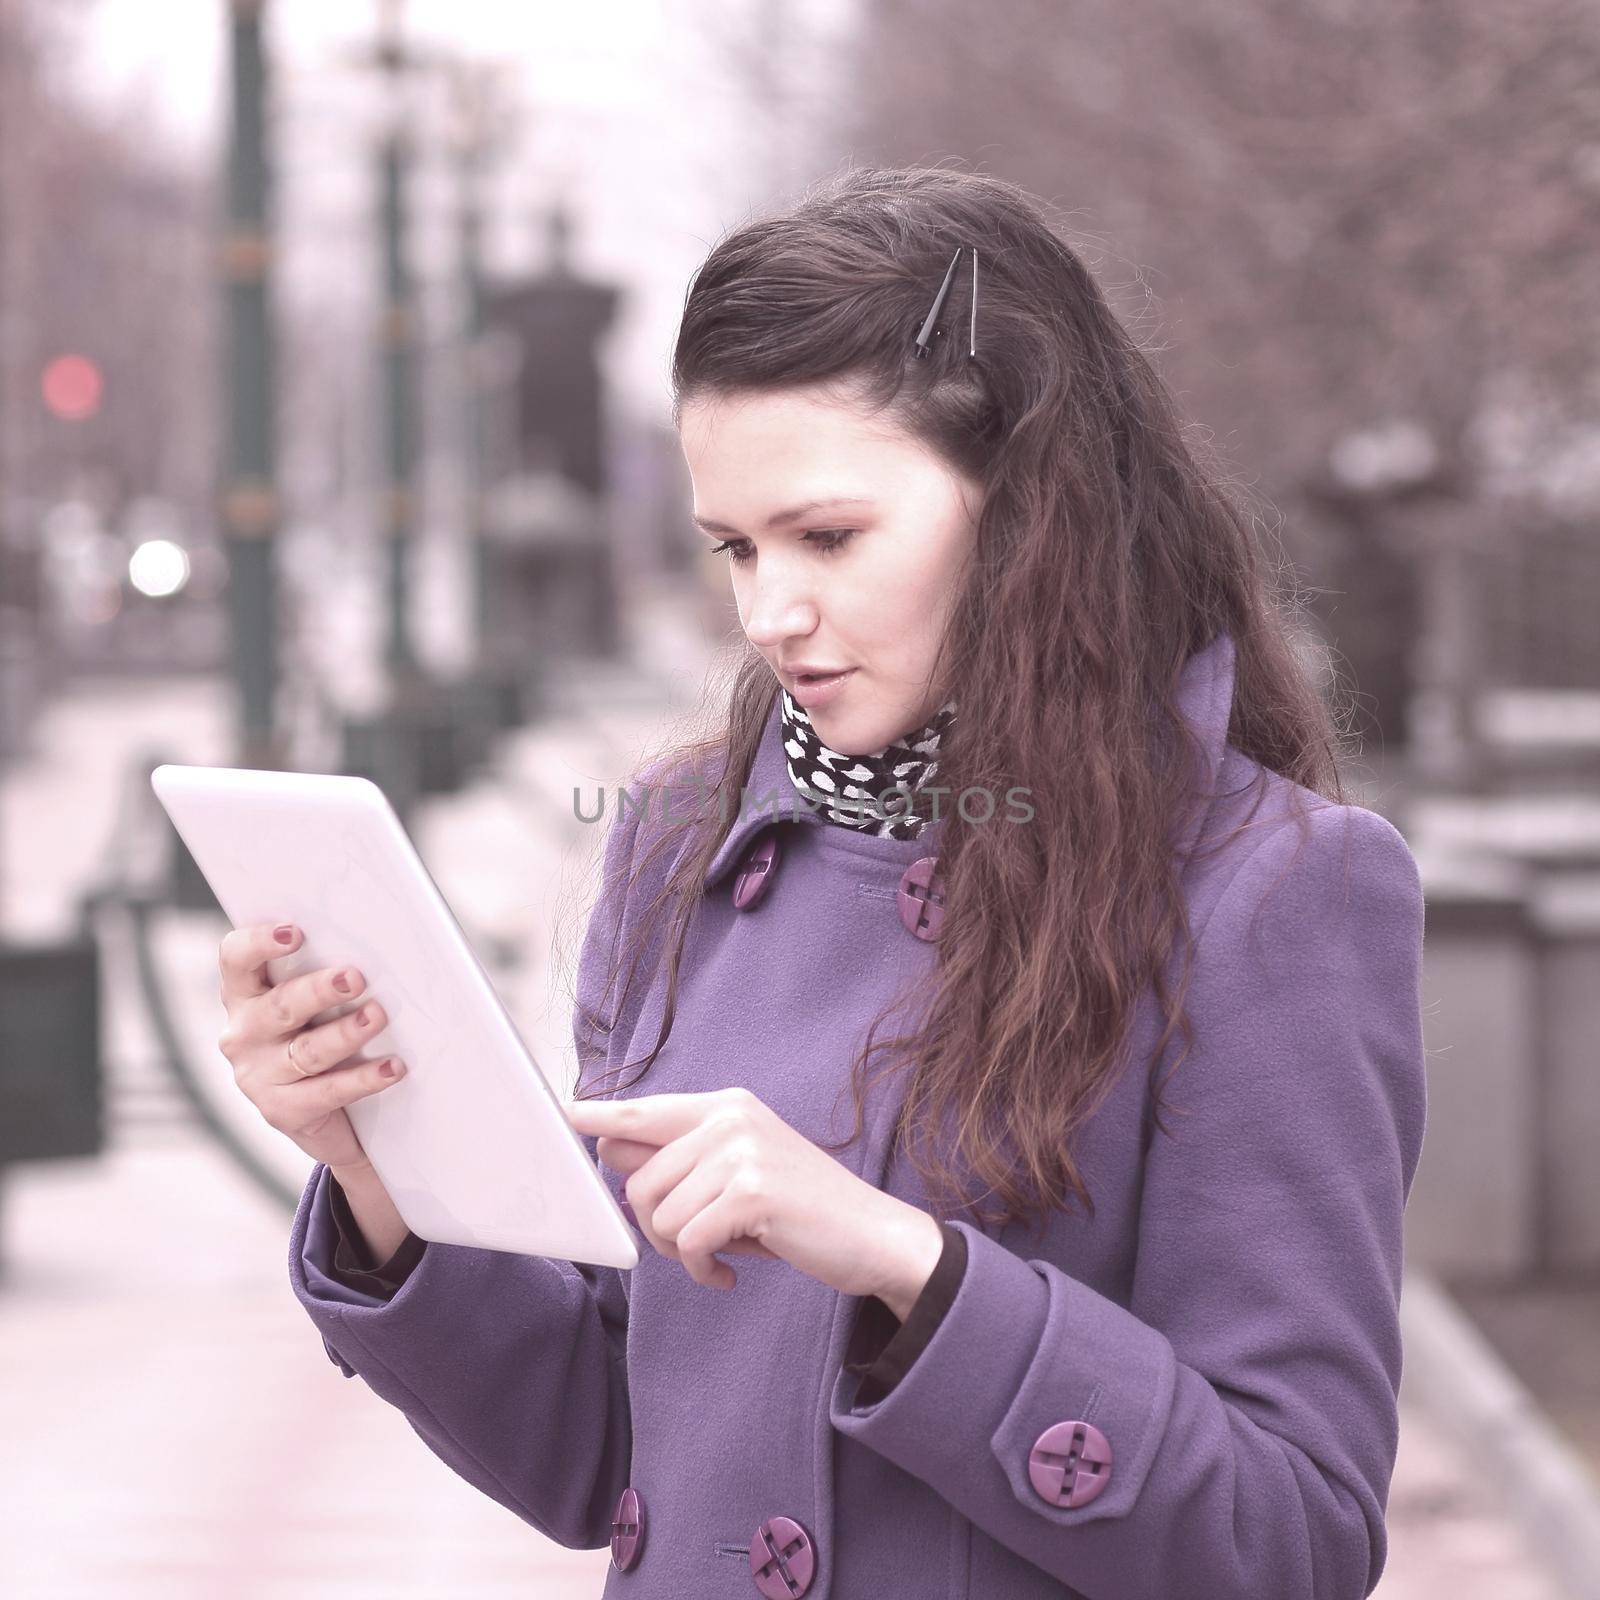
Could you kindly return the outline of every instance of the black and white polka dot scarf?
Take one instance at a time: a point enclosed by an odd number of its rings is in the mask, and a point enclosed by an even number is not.
[[[794,700],[787,689],[780,687],[782,735],[789,777],[797,789],[827,820],[884,838],[913,839],[932,817],[932,801],[916,808],[914,796],[933,777],[941,738],[955,717],[955,701],[948,702],[928,722],[875,752],[851,756],[831,750],[820,740],[807,714]]]

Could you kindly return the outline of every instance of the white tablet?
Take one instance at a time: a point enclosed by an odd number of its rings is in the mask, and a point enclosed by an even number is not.
[[[338,965],[354,965],[367,980],[367,993],[316,1015],[314,1023],[344,1015],[369,996],[384,1006],[389,1023],[354,1054],[358,1061],[397,1055],[408,1069],[398,1082],[347,1107],[357,1136],[407,1225],[423,1239],[632,1269],[640,1256],[629,1224],[514,1024],[382,790],[360,777],[164,764],[151,771],[151,785],[234,927],[292,921],[304,932],[300,948],[267,964],[272,981]]]

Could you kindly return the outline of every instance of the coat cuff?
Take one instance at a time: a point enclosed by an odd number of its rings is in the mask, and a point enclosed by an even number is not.
[[[952,1305],[914,1365],[882,1401],[856,1410],[861,1378],[841,1368],[829,1399],[832,1425],[926,1482],[957,1508],[1005,1542],[1007,1528],[1024,1544],[1034,1543],[1046,1524],[1072,1526],[1128,1515],[1149,1472],[1173,1402],[1177,1362],[1168,1338],[1132,1313],[1044,1260],[1025,1260],[967,1222],[955,1222],[969,1247],[966,1269]],[[1028,1460],[1041,1433],[1064,1420],[1090,1422],[1110,1440],[1116,1464],[1103,1491],[1077,1508],[1052,1504],[1033,1486]],[[973,1434],[951,1426],[950,1395],[962,1394],[961,1415],[988,1420],[987,1453],[975,1460]]]
[[[330,1276],[347,1287],[383,1298],[391,1297],[399,1289],[422,1258],[427,1241],[408,1230],[406,1237],[385,1262],[374,1265],[344,1191],[330,1171],[327,1186],[334,1231],[334,1245]]]
[[[892,1390],[921,1354],[951,1306],[965,1271],[967,1250],[964,1235],[948,1223],[940,1223],[944,1247],[933,1272],[902,1323],[881,1299],[871,1295],[861,1304],[844,1362],[846,1370],[863,1375],[855,1404],[857,1409],[878,1402]]]

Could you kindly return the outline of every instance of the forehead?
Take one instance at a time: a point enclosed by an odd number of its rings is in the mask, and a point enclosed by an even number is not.
[[[692,474],[699,480],[759,473],[764,478],[782,474],[789,482],[851,469],[889,471],[928,453],[881,414],[874,415],[844,394],[819,388],[791,389],[687,399],[680,409],[679,438]]]

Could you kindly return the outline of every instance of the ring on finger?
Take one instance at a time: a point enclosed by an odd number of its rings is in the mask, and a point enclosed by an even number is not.
[[[302,1041],[303,1035],[296,1034],[289,1042],[287,1052],[289,1064],[299,1076],[304,1077],[314,1075],[305,1069],[299,1067],[294,1054],[296,1044]]]

